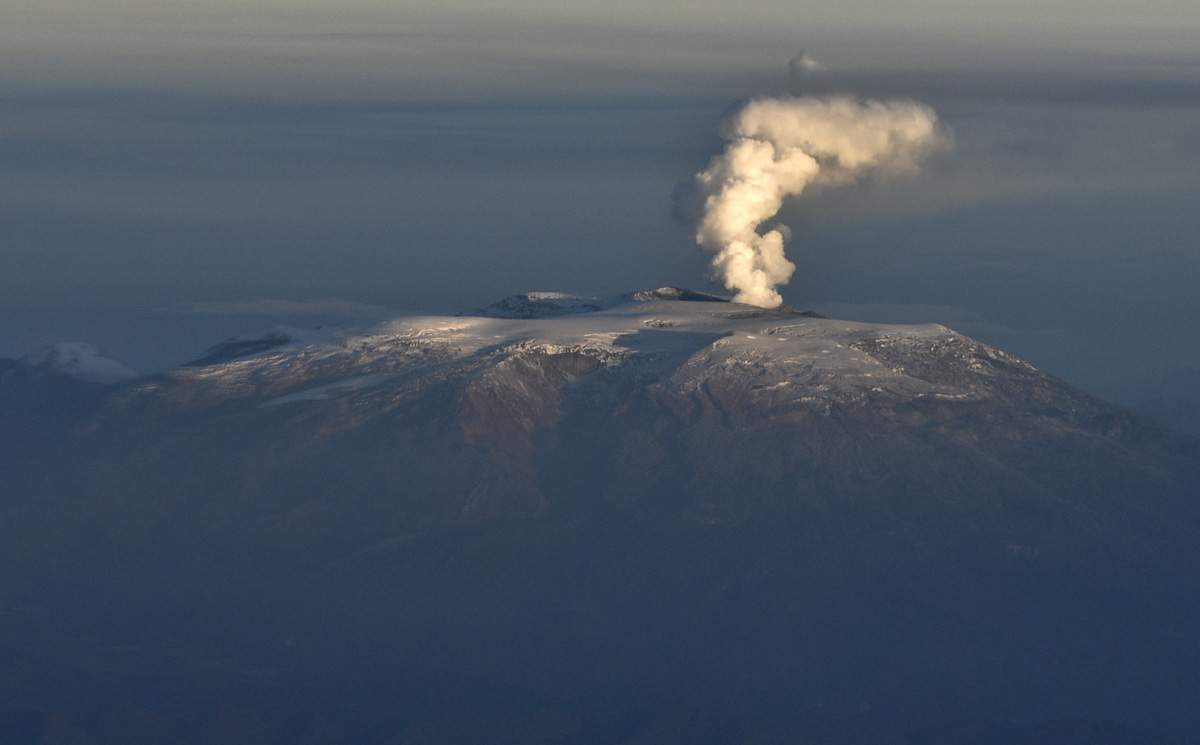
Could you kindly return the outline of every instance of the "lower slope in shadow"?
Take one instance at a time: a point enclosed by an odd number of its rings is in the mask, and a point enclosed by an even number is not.
[[[1196,691],[1200,689],[1198,445],[1037,374],[988,383],[992,396],[901,398],[882,391],[823,407],[744,383],[733,366],[701,370],[684,385],[671,372],[718,337],[648,329],[618,340],[622,348],[663,353],[639,364],[608,364],[584,351],[516,350],[486,366],[419,382],[400,376],[344,396],[262,408],[256,398],[176,410],[163,407],[90,408],[50,434],[41,459],[0,473],[0,692],[0,733],[12,742],[365,742],[1097,743],[1184,742],[1197,725]],[[929,359],[892,361],[955,381]]]

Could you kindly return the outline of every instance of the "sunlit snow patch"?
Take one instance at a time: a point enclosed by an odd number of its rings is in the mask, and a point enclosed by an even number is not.
[[[356,391],[377,386],[393,376],[385,374],[372,374],[339,381],[307,390],[279,397],[261,404],[260,408],[270,407],[300,401],[320,401],[332,399]]]

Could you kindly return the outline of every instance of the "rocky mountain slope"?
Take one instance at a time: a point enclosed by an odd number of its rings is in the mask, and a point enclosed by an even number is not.
[[[839,321],[666,288],[607,300],[542,293],[511,298],[467,317],[403,317],[360,333],[305,339],[298,334],[223,346],[188,367],[78,394],[37,443],[21,442],[19,421],[39,419],[30,394],[2,432],[14,456],[0,479],[4,649],[0,680],[19,721],[44,734],[54,721],[100,743],[115,710],[156,716],[180,743],[205,737],[236,709],[258,723],[254,742],[292,741],[315,728],[329,741],[723,742],[1165,742],[1194,728],[1199,656],[1200,443],[1088,396],[1018,359],[939,326],[888,326]]]

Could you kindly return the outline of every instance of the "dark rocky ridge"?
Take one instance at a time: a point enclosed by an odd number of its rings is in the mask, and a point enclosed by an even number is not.
[[[625,334],[633,317],[643,329],[614,345],[506,341],[472,350],[451,336],[375,333],[337,347],[284,350],[137,381],[59,413],[60,425],[1,477],[0,574],[4,598],[0,682],[11,706],[7,731],[76,733],[96,743],[158,727],[162,742],[198,742],[227,730],[252,742],[698,742],[1167,742],[1194,730],[1200,650],[1197,603],[1200,445],[1069,387],[1010,356],[948,331],[858,330],[829,338],[861,368],[831,371],[805,356],[774,355],[764,344],[800,315],[730,306],[713,319],[713,304],[654,299],[635,315],[600,323]],[[853,383],[863,370],[878,371],[878,385]]]
[[[202,367],[232,361],[239,358],[267,351],[284,345],[293,341],[292,337],[279,332],[270,332],[256,339],[230,339],[214,346],[208,350],[200,357],[184,365],[186,367]]]

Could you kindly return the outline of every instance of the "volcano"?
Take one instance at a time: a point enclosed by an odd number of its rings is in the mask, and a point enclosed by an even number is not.
[[[1019,359],[943,327],[854,323],[667,287],[608,299],[531,292],[461,316],[405,316],[359,332],[307,337],[296,330],[218,346],[189,366],[105,386],[12,360],[1,365],[0,522],[0,731],[5,742],[1035,743],[1185,742],[1200,724],[1200,442],[1089,396]]]

